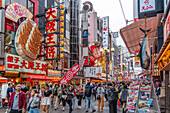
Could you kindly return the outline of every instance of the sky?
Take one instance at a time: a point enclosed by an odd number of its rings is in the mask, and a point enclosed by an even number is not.
[[[98,16],[100,17],[109,16],[109,25],[110,29],[114,32],[119,32],[121,28],[125,27],[126,25],[125,19],[124,19],[123,15],[119,1],[120,0],[82,0],[82,3],[86,1],[90,1],[93,5],[93,9],[96,11]],[[133,20],[133,0],[121,0],[122,5],[124,10],[126,19],[129,20]],[[119,37],[117,39],[117,44],[119,45],[123,45],[121,46],[126,47],[119,33]]]

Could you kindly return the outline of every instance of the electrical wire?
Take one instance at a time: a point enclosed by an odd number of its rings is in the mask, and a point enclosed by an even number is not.
[[[127,26],[127,20],[125,16],[125,15],[121,1],[122,0],[119,0],[119,1],[121,8],[125,21],[125,22]]]

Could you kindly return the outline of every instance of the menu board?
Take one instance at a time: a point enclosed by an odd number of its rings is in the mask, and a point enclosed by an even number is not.
[[[135,113],[136,111],[136,107],[138,99],[139,89],[139,82],[135,82],[131,84],[129,90],[129,96],[127,100],[127,104],[128,112],[130,112]]]

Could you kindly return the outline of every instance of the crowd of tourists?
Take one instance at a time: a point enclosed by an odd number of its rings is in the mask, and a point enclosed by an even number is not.
[[[86,112],[89,112],[89,108],[91,108],[93,112],[100,111],[102,112],[104,108],[104,103],[108,102],[109,106],[109,113],[117,113],[117,107],[118,101],[119,99],[122,106],[122,109],[123,113],[125,113],[127,110],[126,106],[126,102],[128,94],[128,88],[129,84],[125,84],[124,82],[120,83],[121,82],[114,83],[116,82],[109,82],[108,84],[94,83],[87,81],[88,82],[84,85],[80,84],[75,85],[67,84],[63,85],[59,84],[45,84],[43,88],[40,88],[40,85],[38,84],[31,88],[26,87],[24,83],[20,84],[20,83],[15,84],[15,88],[12,83],[8,83],[7,95],[8,103],[6,112],[13,113],[22,113],[28,111],[28,113],[39,113],[40,111],[40,106],[44,113],[48,113],[50,112],[50,108],[55,110],[62,109],[64,112],[68,104],[69,108],[69,113],[72,113],[73,109],[80,109],[84,106],[82,106],[82,101],[85,101],[85,106]],[[94,101],[98,101],[98,108],[94,108]],[[75,105],[79,105],[77,106],[75,108]],[[29,96],[29,99],[26,98]],[[61,106],[63,107],[59,107],[59,105]]]

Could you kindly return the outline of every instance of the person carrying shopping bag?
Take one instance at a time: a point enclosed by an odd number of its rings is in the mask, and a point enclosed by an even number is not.
[[[27,107],[28,113],[39,113],[39,104],[40,100],[38,91],[35,89],[34,88],[31,92],[31,98],[29,100],[28,106]]]
[[[98,111],[100,111],[100,104],[101,106],[101,111],[103,111],[104,103],[104,90],[102,86],[100,85],[102,84],[99,84],[97,89],[97,93],[98,97],[97,95],[98,105]]]

